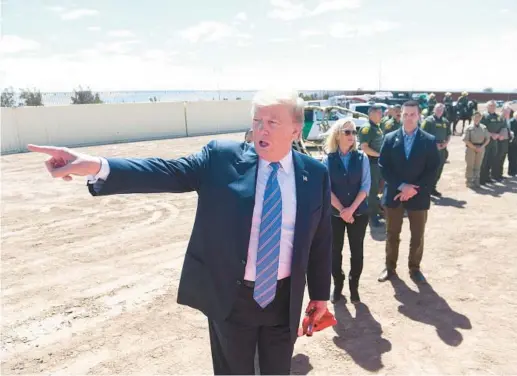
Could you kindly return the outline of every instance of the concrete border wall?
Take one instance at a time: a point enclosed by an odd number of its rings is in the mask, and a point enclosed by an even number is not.
[[[71,105],[66,106],[1,108],[1,153],[6,154],[26,151],[27,143],[73,147],[149,140],[243,131],[249,128],[251,123],[251,101],[202,101],[198,102],[173,102],[151,103]]]

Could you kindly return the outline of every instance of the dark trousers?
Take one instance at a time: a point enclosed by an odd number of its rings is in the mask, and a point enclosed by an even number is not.
[[[386,229],[387,233],[386,244],[386,268],[392,270],[396,269],[399,251],[400,239],[400,235],[402,227],[405,208],[400,204],[397,208],[386,208]],[[423,256],[425,225],[426,225],[428,210],[407,210],[411,233],[410,242],[410,247],[408,261],[408,266],[410,270],[419,270],[421,261]]]
[[[509,145],[508,154],[508,162],[509,160],[508,167],[508,175],[513,176],[513,175],[517,175],[517,140],[515,140]],[[517,134],[514,136],[517,137]]]
[[[333,242],[332,251],[333,255],[332,262],[332,273],[335,286],[342,289],[345,278],[345,274],[342,269],[342,252],[344,244],[345,228],[348,234],[348,239],[350,250],[350,268],[349,279],[353,285],[357,288],[363,268],[364,239],[368,222],[368,215],[354,216],[354,224],[346,223],[341,217],[331,216]]]
[[[480,183],[483,184],[487,182],[491,178],[495,178],[495,172],[494,168],[496,164],[497,149],[498,145],[497,140],[490,139],[490,141],[485,148],[485,152],[484,154],[480,172]]]
[[[278,283],[275,300],[264,309],[257,304],[253,297],[253,287],[241,285],[235,305],[229,318],[223,321],[209,320],[209,330],[214,372],[217,375],[250,375],[255,374],[254,360],[257,349],[261,374],[289,374],[294,346],[291,336],[289,323],[290,279],[288,278]]]

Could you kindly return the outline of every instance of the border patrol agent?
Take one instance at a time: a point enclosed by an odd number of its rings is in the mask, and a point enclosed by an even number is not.
[[[447,147],[451,136],[451,132],[449,122],[443,115],[445,109],[445,105],[439,102],[434,109],[434,114],[426,118],[422,124],[422,129],[435,137],[440,157],[440,164],[437,173],[436,179],[430,195],[440,197],[443,195],[435,189],[441,176],[445,162],[448,156]]]
[[[480,174],[480,184],[482,185],[493,182],[492,178],[496,179],[497,173],[497,160],[499,132],[505,126],[502,118],[495,112],[496,108],[496,104],[494,100],[492,100],[487,103],[487,108],[488,112],[484,114],[481,123],[485,125],[491,137],[491,140],[485,148]]]
[[[466,165],[466,171],[465,175],[466,179],[466,185],[471,188],[480,186],[480,170],[486,146],[490,141],[490,135],[485,125],[481,124],[482,114],[476,110],[473,117],[473,124],[468,125],[463,136],[463,140],[466,145],[465,157]]]
[[[389,133],[397,130],[402,127],[401,116],[401,112],[402,110],[400,105],[395,105],[393,109],[393,117],[389,120],[383,125],[381,123],[381,129],[385,135]]]
[[[380,169],[378,163],[380,152],[384,139],[384,135],[380,127],[380,122],[382,118],[382,107],[374,105],[368,109],[369,123],[361,127],[359,134],[360,149],[368,156],[370,164],[371,180],[371,184],[368,199],[368,204],[371,224],[376,227],[380,226],[380,201],[378,197],[381,178]]]

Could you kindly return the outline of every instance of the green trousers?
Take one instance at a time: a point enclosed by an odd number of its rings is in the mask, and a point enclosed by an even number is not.
[[[443,171],[444,165],[446,161],[448,156],[448,152],[447,149],[441,149],[440,151],[439,149],[440,162],[439,167],[437,171],[437,174],[434,186],[435,190],[437,185],[441,177]]]
[[[379,189],[381,178],[380,168],[377,160],[370,162],[371,184],[368,199],[368,204],[370,215],[376,215],[380,214],[380,202],[378,197]]]
[[[502,178],[503,174],[503,168],[506,157],[508,153],[509,145],[509,140],[497,140],[497,151],[495,156],[494,165],[492,173],[493,178],[498,179]]]
[[[483,158],[480,174],[480,184],[486,183],[490,178],[494,178],[496,174],[494,168],[496,160],[497,154],[498,144],[496,140],[490,139],[490,141],[485,148],[485,152]]]

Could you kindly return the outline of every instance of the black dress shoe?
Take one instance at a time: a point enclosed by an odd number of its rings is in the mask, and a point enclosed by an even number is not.
[[[349,285],[350,297],[351,303],[356,304],[360,303],[360,299],[358,291],[359,281],[358,279],[349,279]]]
[[[379,276],[378,279],[379,282],[384,282],[390,279],[392,276],[396,275],[396,272],[394,270],[388,269],[387,268],[383,270]]]
[[[335,284],[335,286],[332,294],[331,301],[332,303],[336,303],[337,301],[341,300],[342,297],[343,283],[339,283],[341,284]]]
[[[433,189],[431,193],[432,196],[438,197],[442,197],[442,194],[438,191],[435,189]]]
[[[425,277],[424,276],[420,270],[414,270],[410,271],[410,276],[415,282],[420,283],[425,283],[426,281]]]

